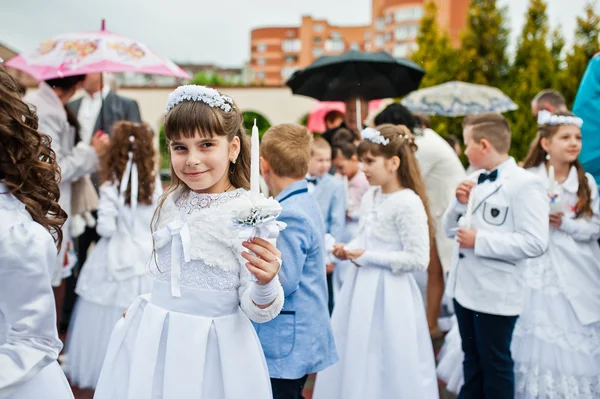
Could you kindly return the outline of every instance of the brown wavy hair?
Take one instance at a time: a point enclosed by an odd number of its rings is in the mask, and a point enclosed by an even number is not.
[[[543,138],[550,140],[558,131],[561,125],[554,125],[544,124],[538,126],[537,136],[532,143],[528,154],[522,166],[526,169],[536,167],[546,162],[547,153],[542,147],[541,142]],[[591,206],[591,190],[583,167],[578,159],[570,164],[576,168],[578,177],[579,185],[577,194],[578,200],[575,206],[575,217],[588,216],[590,217],[594,214]],[[576,116],[572,113],[567,111],[561,111],[554,114],[561,116]]]
[[[218,107],[212,107],[200,101],[187,100],[176,105],[166,114],[164,127],[167,145],[172,141],[182,138],[193,138],[197,133],[204,137],[225,136],[230,143],[237,136],[240,141],[240,151],[235,164],[230,162],[228,170],[229,180],[233,187],[250,189],[250,141],[243,123],[242,113],[236,104],[231,104],[231,109],[227,112]],[[167,196],[182,187],[189,191],[189,188],[178,178],[171,163],[170,168],[171,185],[166,190],[159,203],[153,219],[153,225],[157,222],[160,210]]]
[[[389,143],[384,146],[364,139],[360,144],[357,151],[359,158],[369,153],[373,156],[382,156],[387,159],[397,156],[400,160],[400,165],[397,176],[400,184],[404,187],[412,190],[419,196],[424,206],[427,215],[430,239],[432,240],[435,234],[435,221],[432,217],[429,208],[429,202],[425,185],[421,177],[420,169],[414,153],[418,148],[415,142],[414,137],[408,127],[401,125],[384,124],[376,127],[384,138],[389,139]]]
[[[112,132],[110,149],[102,161],[102,182],[115,182],[120,183],[128,161],[128,152],[131,150],[133,155],[132,160],[136,163],[138,170],[138,180],[139,184],[138,199],[139,204],[151,205],[156,183],[155,167],[156,159],[156,154],[153,139],[153,133],[150,127],[146,124],[127,122],[129,121],[122,121],[115,124]],[[131,184],[125,194],[126,205],[131,203]],[[133,142],[130,141],[130,137],[133,137]]]
[[[54,151],[50,147],[51,141],[50,137],[38,132],[38,119],[36,113],[27,106],[20,98],[18,84],[3,67],[0,67],[0,179],[17,199],[22,202],[33,219],[49,231],[53,236],[58,248],[62,245],[63,236],[61,228],[68,216],[58,203],[60,195],[59,187],[60,177],[60,171]]]

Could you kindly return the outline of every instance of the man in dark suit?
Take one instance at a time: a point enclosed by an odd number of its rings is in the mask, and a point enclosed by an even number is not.
[[[84,95],[80,98],[67,104],[69,108],[77,118],[80,126],[79,133],[80,140],[90,145],[92,138],[96,132],[102,131],[110,136],[115,122],[122,121],[141,122],[139,107],[136,101],[117,95],[114,90],[113,78],[106,75],[104,80],[101,73],[87,74],[83,83]],[[75,273],[67,279],[65,300],[63,308],[63,316],[61,320],[61,329],[67,329],[76,296],[74,292],[78,273],[86,260],[88,250],[91,244],[98,241],[99,237],[94,228],[87,227],[84,233],[74,240],[78,259],[78,263]],[[91,177],[97,191],[100,183],[100,173],[95,173]],[[93,212],[94,217],[98,216]]]

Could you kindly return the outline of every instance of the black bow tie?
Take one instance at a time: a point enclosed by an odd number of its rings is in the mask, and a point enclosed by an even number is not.
[[[497,181],[496,180],[498,176],[498,171],[497,169],[489,173],[484,173],[486,172],[481,173],[478,177],[478,184],[482,184],[484,182],[488,180],[491,182]]]
[[[311,184],[317,185],[318,181],[316,178],[306,178],[306,181],[309,183],[313,183]]]

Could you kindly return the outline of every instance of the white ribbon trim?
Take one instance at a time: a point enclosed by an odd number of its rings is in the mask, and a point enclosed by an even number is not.
[[[184,261],[189,263],[190,259],[191,238],[189,229],[186,222],[177,221],[173,221],[165,227],[170,235],[172,236],[171,253],[171,294],[175,297],[181,297],[181,253],[183,252]]]
[[[128,153],[128,161],[126,165],[125,170],[120,183],[119,192],[119,202],[121,206],[125,206],[125,194],[131,179],[131,193],[130,198],[131,216],[130,225],[133,229],[135,221],[135,217],[138,201],[138,193],[139,189],[138,172],[137,164],[133,162],[133,154],[130,150]],[[123,215],[122,209],[120,214]]]
[[[287,227],[286,223],[277,221],[271,221],[271,222],[264,224],[260,226],[246,227],[239,227],[238,237],[244,239],[258,238],[267,239],[273,239],[278,237],[281,230],[283,230]]]
[[[555,115],[546,110],[540,110],[538,113],[538,125],[542,125],[546,124],[551,125],[573,125],[577,126],[581,128],[583,124],[583,120],[580,118],[575,116],[559,115]]]

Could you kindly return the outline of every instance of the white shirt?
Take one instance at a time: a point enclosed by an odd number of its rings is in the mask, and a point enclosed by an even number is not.
[[[86,91],[81,102],[77,117],[81,126],[80,135],[82,141],[87,144],[91,144],[91,140],[94,133],[94,129],[102,107],[102,96],[105,100],[110,91],[110,87],[104,86],[102,92],[97,92],[91,95]]]

